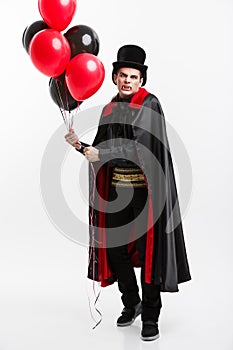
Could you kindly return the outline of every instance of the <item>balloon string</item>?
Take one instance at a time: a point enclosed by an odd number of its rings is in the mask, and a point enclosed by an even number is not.
[[[59,107],[59,109],[61,113],[63,120],[67,128],[65,117],[63,113],[63,111],[61,107],[60,106],[60,101],[56,98],[58,97],[55,97],[56,101],[56,103]]]
[[[69,127],[72,128],[73,128],[74,120],[75,115],[80,111],[80,106],[81,104],[78,100],[77,102],[77,108],[69,112],[69,120],[70,122]]]
[[[92,328],[93,330],[101,323],[102,319],[103,319],[102,314],[98,309],[96,306],[97,303],[99,299],[101,292],[101,290],[99,290],[99,292],[97,296],[96,297],[95,290],[96,289],[92,289],[94,290],[95,299],[94,303],[94,307],[96,311],[100,316],[100,317],[99,321],[95,321],[97,320],[95,319],[92,311],[90,298],[88,294],[87,293],[88,297],[88,301],[89,309],[92,320],[96,323]],[[94,280],[93,283],[95,283]]]
[[[69,106],[68,95],[68,91],[66,83],[64,83],[65,97],[66,107],[68,108],[66,108],[69,112],[68,120],[68,124],[69,130],[73,127],[73,114],[71,110],[70,112]]]
[[[63,120],[65,124],[68,131],[69,131],[68,127],[67,126],[66,120],[64,116],[63,111],[61,107],[59,107],[61,113],[63,118]]]
[[[94,317],[91,307],[91,303],[90,298],[88,294],[88,290],[87,292],[88,300],[89,309],[92,320],[96,323],[98,323]]]
[[[96,295],[95,284],[95,262],[96,258],[95,251],[95,234],[93,222],[94,205],[94,201],[95,185],[96,184],[95,179],[95,172],[94,167],[92,163],[89,163],[90,165],[93,177],[93,181],[92,192],[90,198],[91,211],[90,214],[91,237],[91,245],[89,253],[89,258],[88,265],[90,264],[92,259],[92,267],[93,275],[92,279],[93,285],[93,292],[96,298],[94,303],[94,307],[97,312],[100,316],[100,319],[97,323],[96,321],[93,317],[92,312],[91,312],[92,318],[96,323],[96,324],[93,328],[93,330],[101,323],[102,319],[102,315],[101,313],[96,306],[98,300],[100,296],[101,290],[99,291],[98,295]],[[89,307],[90,305],[90,299],[89,301]],[[91,307],[90,310],[91,311]]]
[[[65,109],[69,111],[69,116],[68,120],[69,126],[69,130],[73,127],[74,119],[75,114],[80,110],[80,104],[78,100],[77,103],[77,109],[76,109],[72,111],[69,108],[69,95],[68,97],[69,92],[68,88],[66,84],[65,82],[64,86],[66,102],[66,106],[67,108]]]
[[[92,192],[90,198],[90,203],[91,207],[90,216],[91,236],[91,248],[90,252],[92,256],[93,257],[90,256],[89,262],[90,264],[91,258],[92,258],[92,262],[93,278],[93,282],[95,279],[95,246],[94,244],[95,240],[95,236],[93,220],[94,210],[94,199],[95,181],[95,172],[93,164],[90,161],[91,172],[92,170],[93,179]],[[95,293],[95,290],[94,291]]]
[[[67,110],[69,110],[68,94],[68,89],[66,83],[64,83],[64,88],[65,92],[66,102]]]
[[[100,296],[101,292],[101,290],[100,290],[96,298],[94,305],[95,309],[100,316],[100,319],[92,329],[94,330],[101,322],[103,318],[101,312],[97,309],[96,304]]]
[[[70,123],[69,127],[72,128],[73,128],[74,117],[76,113],[75,109],[74,111],[70,111],[69,114],[69,119]]]
[[[59,106],[61,105],[60,110],[62,114],[64,122],[68,131],[70,130],[69,125],[67,122],[67,116],[66,114],[64,105],[61,95],[58,82],[58,79],[55,79],[57,92],[60,99],[61,104],[59,104]]]

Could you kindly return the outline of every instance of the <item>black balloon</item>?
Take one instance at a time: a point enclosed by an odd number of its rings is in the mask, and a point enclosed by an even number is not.
[[[78,54],[83,53],[90,53],[97,56],[99,51],[99,39],[97,34],[93,29],[88,26],[84,25],[76,25],[68,30],[64,35],[66,37],[69,42],[71,49],[71,58],[72,58]]]
[[[24,43],[25,39],[25,34],[28,27],[27,26],[24,30],[22,37],[22,43],[24,48],[26,49],[25,46],[25,41]]]
[[[28,54],[29,49],[29,45],[31,41],[35,34],[41,31],[42,30],[51,28],[44,22],[45,21],[40,20],[33,23],[29,26],[25,28],[22,38],[22,42],[24,47]]]
[[[65,79],[65,71],[63,74],[58,77],[54,78],[50,78],[49,85],[49,89],[52,99],[58,107],[70,112],[71,111],[78,107],[82,102],[83,101],[78,101],[73,98],[68,89]]]

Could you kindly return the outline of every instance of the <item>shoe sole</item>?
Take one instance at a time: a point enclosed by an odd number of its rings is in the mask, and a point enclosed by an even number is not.
[[[137,317],[142,313],[140,312],[141,313],[137,314],[135,318],[130,321],[126,323],[117,323],[117,326],[120,327],[124,327],[132,325]]]
[[[117,325],[118,327],[122,327],[129,326],[132,324],[134,324],[132,323],[136,320],[135,319],[129,322],[125,323],[122,324],[122,323],[119,324],[118,322]]]
[[[161,336],[158,334],[157,335],[149,337],[145,337],[141,336],[141,339],[144,341],[152,341],[157,339]]]

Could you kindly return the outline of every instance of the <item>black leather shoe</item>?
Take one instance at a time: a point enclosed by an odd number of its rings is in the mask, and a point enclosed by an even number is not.
[[[131,325],[133,323],[137,316],[141,314],[142,310],[141,302],[139,302],[135,307],[131,308],[127,308],[125,307],[122,312],[121,316],[118,318],[117,322],[117,326],[118,326],[122,327]]]
[[[151,341],[156,339],[159,338],[158,322],[147,320],[149,321],[144,321],[142,325],[141,338],[142,340],[147,341]]]

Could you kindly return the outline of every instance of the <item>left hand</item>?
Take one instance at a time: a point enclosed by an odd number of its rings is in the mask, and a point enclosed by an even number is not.
[[[91,162],[95,162],[100,160],[99,157],[99,150],[96,148],[92,146],[89,146],[84,148],[83,153],[84,154],[86,159]]]
[[[68,134],[65,135],[66,142],[67,142],[72,146],[78,149],[78,151],[81,147],[81,144],[78,137],[72,128],[71,128]]]

